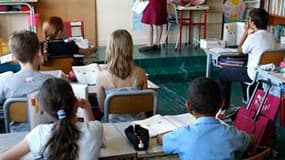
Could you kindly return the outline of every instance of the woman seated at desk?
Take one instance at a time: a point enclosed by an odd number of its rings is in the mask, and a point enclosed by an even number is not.
[[[113,32],[107,46],[106,51],[106,68],[103,69],[98,73],[96,85],[97,85],[97,97],[100,109],[103,111],[105,98],[108,94],[122,90],[134,90],[147,88],[147,80],[145,72],[142,68],[137,67],[134,63],[133,58],[133,41],[131,36],[128,31],[120,29]],[[112,121],[117,121],[115,117],[120,117],[118,116],[110,116]]]

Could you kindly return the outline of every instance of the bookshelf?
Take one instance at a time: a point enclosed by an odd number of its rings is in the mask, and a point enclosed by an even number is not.
[[[270,14],[269,19],[269,24],[272,25],[285,24],[285,15],[281,13],[283,15],[281,15],[278,13],[274,13],[273,15],[272,10],[273,9],[269,8],[266,10],[269,11]],[[279,1],[285,3],[285,2],[282,1],[285,1],[285,0],[261,0],[261,7],[267,9],[265,8],[269,6],[267,5],[271,6],[273,1],[277,2]],[[283,11],[285,7],[284,5],[283,9]]]

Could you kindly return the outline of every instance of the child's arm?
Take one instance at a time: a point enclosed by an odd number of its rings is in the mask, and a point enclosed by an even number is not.
[[[78,102],[79,108],[80,106],[83,110],[84,108],[84,117],[85,121],[94,121],[95,119],[93,114],[91,105],[90,104],[87,100],[83,99],[79,99]]]
[[[96,50],[96,46],[91,46],[88,48],[79,48],[79,51],[78,52],[83,55],[89,55],[95,52]]]
[[[26,140],[22,140],[21,142],[17,144],[7,151],[3,153],[0,157],[1,160],[10,160],[19,159],[25,155],[30,152],[29,146],[27,141]]]

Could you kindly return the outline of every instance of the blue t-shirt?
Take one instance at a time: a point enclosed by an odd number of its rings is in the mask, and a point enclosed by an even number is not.
[[[190,126],[186,126],[175,130],[163,136],[163,151],[166,153],[171,153],[178,154],[181,160],[227,160],[240,159],[245,151],[248,147],[250,143],[250,136],[243,132],[239,131],[235,128],[226,124],[222,123],[213,117],[200,117]]]

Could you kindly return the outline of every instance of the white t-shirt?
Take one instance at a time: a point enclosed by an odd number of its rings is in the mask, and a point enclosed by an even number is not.
[[[248,58],[247,71],[249,77],[250,77],[253,81],[256,73],[256,68],[259,64],[260,58],[263,52],[269,49],[277,47],[273,36],[272,33],[269,32],[265,30],[259,30],[249,35],[248,36],[242,46],[242,51],[244,54],[248,54]]]
[[[77,121],[76,125],[81,132],[81,138],[78,143],[79,149],[79,155],[78,160],[94,160],[98,159],[100,153],[100,149],[102,145],[103,141],[103,128],[102,124],[98,121],[91,121],[83,123]],[[36,126],[25,138],[29,145],[30,150],[34,158],[34,159],[40,157],[40,152],[41,150],[47,142],[51,135],[51,130],[54,124],[43,124]]]

